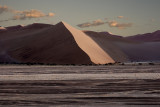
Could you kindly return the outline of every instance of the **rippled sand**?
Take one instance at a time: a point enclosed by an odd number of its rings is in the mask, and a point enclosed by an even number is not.
[[[8,107],[9,106],[37,106],[70,107],[82,107],[80,106],[89,107],[104,107],[109,106],[116,107],[114,106],[127,107],[137,106],[148,107],[160,107],[160,65],[148,66],[116,66],[0,66],[0,105]]]

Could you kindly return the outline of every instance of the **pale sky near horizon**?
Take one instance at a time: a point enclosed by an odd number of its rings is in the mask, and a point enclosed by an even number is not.
[[[3,27],[22,24],[25,25],[33,23],[44,23],[55,24],[59,22],[60,21],[64,21],[72,26],[77,28],[81,30],[104,31],[107,31],[117,35],[128,36],[139,34],[147,33],[157,31],[155,30],[160,30],[160,0],[0,0],[0,26],[5,26]],[[35,15],[29,16],[25,16],[25,19],[23,15],[29,14],[27,13],[33,14],[37,14]],[[38,14],[37,12],[29,11],[33,9],[38,10]],[[50,15],[47,13],[53,13],[56,15],[50,14]],[[16,11],[20,11],[19,13]]]

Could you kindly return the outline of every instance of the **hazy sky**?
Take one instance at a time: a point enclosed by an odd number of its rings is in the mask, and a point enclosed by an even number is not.
[[[37,23],[46,23],[55,24],[60,21],[64,21],[72,26],[82,30],[103,31],[107,31],[112,33],[114,34],[121,35],[125,36],[138,34],[143,33],[153,32],[157,30],[160,30],[160,0],[0,0],[0,26],[8,26],[21,24],[28,25],[26,24]]]

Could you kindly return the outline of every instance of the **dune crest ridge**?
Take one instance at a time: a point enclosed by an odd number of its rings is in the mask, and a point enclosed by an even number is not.
[[[80,30],[76,29],[64,22],[62,22],[65,26],[72,34],[79,47],[88,55],[93,63],[98,64],[114,63],[114,61],[100,46],[91,38],[83,32]]]

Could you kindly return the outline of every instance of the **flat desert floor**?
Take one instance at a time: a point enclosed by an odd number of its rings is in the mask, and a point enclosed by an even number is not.
[[[20,65],[22,66],[14,65],[0,65],[0,106],[4,107],[4,106],[8,107],[12,106],[13,107],[23,107],[29,106],[34,107],[38,106],[39,107],[97,107],[117,107],[115,106],[122,107],[160,107],[160,65],[143,65],[139,66],[129,65],[100,66],[28,66]]]

